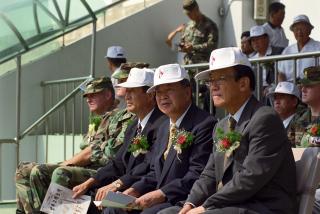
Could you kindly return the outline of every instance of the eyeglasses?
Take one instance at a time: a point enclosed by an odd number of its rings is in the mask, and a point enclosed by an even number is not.
[[[236,78],[233,76],[235,75],[224,75],[220,76],[216,78],[211,77],[210,79],[205,82],[208,87],[212,86],[213,85],[217,85],[219,86],[226,82],[228,80]]]

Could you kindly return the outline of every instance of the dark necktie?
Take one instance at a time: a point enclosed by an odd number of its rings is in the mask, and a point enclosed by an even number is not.
[[[234,131],[236,124],[237,123],[235,119],[231,116],[230,116],[228,120],[228,125],[229,131]]]

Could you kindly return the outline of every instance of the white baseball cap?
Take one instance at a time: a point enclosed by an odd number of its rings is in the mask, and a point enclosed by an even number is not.
[[[168,65],[163,65],[159,67],[155,70],[154,77],[154,83],[153,87],[149,88],[147,92],[148,93],[153,92],[156,86],[169,83],[173,83],[178,82],[184,79],[190,80],[189,76],[185,69],[178,64],[166,64]]]
[[[268,94],[269,97],[273,97],[275,93],[276,94],[279,93],[284,94],[293,95],[300,99],[300,92],[298,88],[294,83],[283,81],[278,83],[277,86],[274,91]]]
[[[117,86],[127,88],[133,88],[138,87],[149,86],[149,87],[153,86],[154,71],[150,69],[145,68],[139,69],[141,68],[132,68],[130,71],[130,72],[126,81],[120,84],[117,84]]]
[[[308,17],[308,16],[301,14],[302,15],[297,15],[299,16],[294,17],[294,20],[290,27],[290,30],[293,31],[293,26],[298,23],[303,22],[308,24],[308,26],[309,24],[312,30],[314,27],[310,22],[309,18]]]
[[[119,46],[110,46],[107,50],[107,52],[105,58],[117,58],[122,59],[126,58],[125,56],[125,52],[123,47]]]
[[[197,80],[204,80],[209,78],[209,75],[212,71],[221,69],[231,67],[238,65],[243,65],[248,67],[251,68],[251,65],[246,55],[242,52],[240,48],[234,47],[228,47],[226,48],[222,48],[214,50],[211,53],[209,61],[209,69],[201,72],[196,75],[195,78]]]
[[[258,37],[263,35],[267,35],[267,34],[264,27],[262,26],[254,26],[250,28],[250,38]]]

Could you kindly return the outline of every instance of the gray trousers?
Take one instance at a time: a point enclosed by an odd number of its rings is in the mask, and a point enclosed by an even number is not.
[[[262,212],[260,213],[244,207],[227,207],[223,208],[211,210],[208,210],[203,213],[205,214],[263,214],[268,214],[268,213]],[[157,214],[177,214],[181,209],[181,207],[179,206],[173,206],[175,207],[170,207],[166,209],[164,209],[158,212]],[[272,212],[268,212],[270,213]]]
[[[314,208],[312,214],[320,214],[320,189],[317,189],[315,195],[315,201]]]
[[[159,212],[159,211],[172,206],[172,204],[168,203],[162,203],[153,206],[149,208],[144,209],[139,211],[134,210],[132,211],[127,211],[122,209],[114,208],[106,208],[103,210],[103,214],[141,214],[155,214]]]

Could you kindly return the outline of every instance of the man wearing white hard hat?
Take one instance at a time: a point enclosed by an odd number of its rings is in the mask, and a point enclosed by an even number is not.
[[[211,53],[208,70],[199,73],[195,78],[208,81],[215,105],[226,110],[229,114],[217,123],[214,134],[214,149],[206,166],[199,179],[195,182],[183,207],[174,207],[164,210],[160,214],[183,213],[227,214],[242,213],[256,214],[261,213],[265,214],[278,213],[291,214],[296,212],[296,179],[295,164],[290,144],[287,138],[282,122],[277,114],[272,108],[262,105],[252,94],[255,87],[254,75],[247,57],[237,48],[230,48],[216,49]]]
[[[290,29],[293,33],[297,43],[291,45],[284,49],[282,53],[283,55],[301,53],[317,51],[320,51],[320,42],[315,40],[310,37],[311,32],[314,27],[309,20],[308,16],[304,15],[299,15],[294,18],[293,22],[290,27]],[[296,70],[294,72],[294,60],[290,60],[280,61],[278,66],[279,72],[279,81],[293,81],[295,75],[297,79],[303,78],[303,70],[308,67],[317,65],[314,58],[305,58],[301,59],[297,59]],[[296,72],[296,75],[293,73]]]
[[[115,158],[111,160],[106,166],[99,169],[96,175],[74,188],[74,197],[77,197],[83,194],[92,187],[99,188],[96,194],[95,200],[100,201],[104,198],[109,191],[122,191],[130,187],[135,182],[139,180],[141,176],[147,173],[149,169],[149,164],[153,156],[152,152],[154,149],[154,141],[157,137],[160,125],[167,117],[158,109],[155,102],[154,93],[147,93],[147,91],[153,84],[153,77],[154,73],[152,70],[145,68],[131,68],[127,81],[119,85],[127,89],[125,98],[127,103],[127,110],[136,114],[137,118],[128,126],[124,139],[124,144],[116,154]]]
[[[280,117],[286,130],[288,130],[292,121],[295,116],[297,112],[297,107],[299,103],[300,97],[300,92],[297,86],[291,82],[287,82],[283,81],[285,82],[279,82],[275,90],[268,95],[273,101],[273,107]]]
[[[207,113],[192,104],[191,89],[188,75],[184,68],[177,64],[162,65],[156,69],[154,77],[154,86],[147,91],[151,93],[155,90],[157,103],[160,110],[169,117],[161,126],[157,139],[154,143],[157,146],[150,172],[139,181],[132,185],[125,193],[137,197],[135,205],[143,208],[143,211],[125,211],[121,209],[110,209],[108,213],[134,213],[153,214],[180,201],[185,200],[194,182],[199,176],[208,160],[210,151],[212,148],[212,133],[215,119]]]
[[[250,32],[250,36],[251,44],[256,54],[250,58],[256,58],[274,55],[281,54],[282,48],[276,47],[272,47],[269,42],[269,37],[263,26],[259,26],[255,26],[251,27]],[[268,86],[269,85],[274,82],[275,77],[274,72],[274,67],[273,63],[263,63],[262,68],[262,82],[264,87]],[[257,70],[256,67],[258,66],[255,66],[255,70]]]

